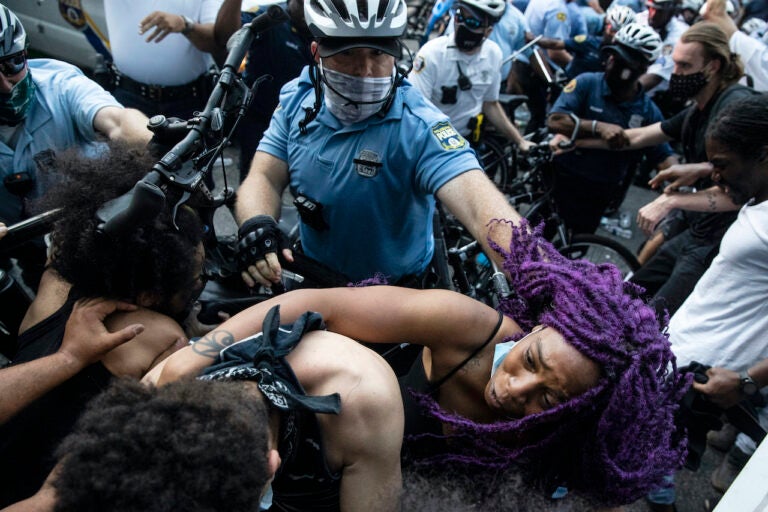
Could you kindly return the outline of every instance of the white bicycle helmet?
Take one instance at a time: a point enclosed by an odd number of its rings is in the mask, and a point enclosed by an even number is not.
[[[321,57],[327,57],[351,48],[366,47],[378,49],[396,57],[400,57],[400,47],[397,40],[405,31],[407,24],[407,6],[404,0],[306,0],[304,4],[306,22],[311,32],[321,43]]]
[[[704,0],[683,0],[680,7],[681,10],[689,10],[698,13],[700,9],[704,3]]]
[[[741,30],[747,34],[754,37],[760,38],[768,32],[768,22],[760,18],[752,17],[745,21],[741,26]]]
[[[27,41],[26,37],[26,33],[21,23],[14,13],[0,3],[0,58],[15,54],[25,50]]]
[[[631,50],[645,59],[647,63],[651,63],[657,59],[661,54],[662,42],[661,38],[657,32],[649,26],[637,23],[630,23],[619,30],[614,37],[613,45],[608,47],[616,51],[629,60],[637,60],[637,57],[627,53],[626,49]]]
[[[610,25],[613,31],[617,31],[626,25],[636,22],[636,14],[630,7],[623,5],[613,5],[606,11],[605,18],[605,23]]]
[[[501,18],[505,11],[506,7],[506,0],[461,0],[460,3],[468,6],[474,10],[478,10],[486,14],[491,18],[493,22],[497,22]]]

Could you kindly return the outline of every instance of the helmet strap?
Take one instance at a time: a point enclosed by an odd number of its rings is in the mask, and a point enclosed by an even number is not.
[[[299,122],[300,135],[307,135],[307,126],[311,121],[315,119],[321,107],[322,99],[322,91],[320,81],[320,72],[317,64],[312,64],[309,69],[310,82],[312,83],[315,96],[314,103],[312,108],[304,107],[305,114],[304,119]]]

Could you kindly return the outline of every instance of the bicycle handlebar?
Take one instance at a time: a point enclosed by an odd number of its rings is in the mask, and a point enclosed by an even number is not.
[[[283,9],[273,4],[262,14],[236,32],[228,43],[229,52],[216,85],[210,95],[203,111],[187,122],[189,133],[158,161],[143,179],[138,182],[131,191],[103,205],[97,212],[99,223],[98,230],[108,234],[116,234],[147,222],[156,216],[172,198],[175,209],[190,198],[193,191],[203,192],[205,206],[215,207],[216,203],[203,182],[210,166],[204,165],[190,173],[182,175],[179,171],[185,163],[205,152],[202,141],[211,128],[218,132],[223,125],[221,109],[227,110],[228,92],[238,87],[247,89],[237,71],[255,35],[287,20],[288,16]],[[237,118],[244,115],[250,100],[249,93],[238,109]],[[222,148],[218,147],[209,161],[213,161]],[[172,190],[179,199],[167,197]]]

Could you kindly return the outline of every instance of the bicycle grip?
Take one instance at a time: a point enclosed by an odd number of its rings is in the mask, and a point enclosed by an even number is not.
[[[96,229],[108,235],[119,235],[146,223],[156,217],[165,205],[165,194],[153,181],[149,175],[145,180],[138,181],[132,190],[125,194],[104,204],[97,212],[97,216],[101,222]]]

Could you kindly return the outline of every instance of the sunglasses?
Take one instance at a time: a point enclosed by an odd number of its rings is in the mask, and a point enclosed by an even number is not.
[[[464,11],[460,8],[456,10],[456,22],[462,24],[471,29],[477,29],[486,27],[485,21],[464,13]]]
[[[7,77],[13,77],[22,71],[26,64],[27,59],[25,50],[16,54],[15,54],[4,59],[0,60],[0,73]]]

